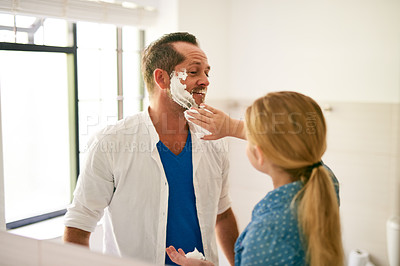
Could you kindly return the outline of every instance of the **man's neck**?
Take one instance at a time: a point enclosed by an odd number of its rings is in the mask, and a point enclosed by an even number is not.
[[[149,114],[155,128],[159,136],[161,142],[170,149],[173,153],[178,154],[180,153],[185,145],[188,134],[189,127],[187,121],[184,116],[184,109],[177,107],[171,108],[175,106],[167,106],[162,104],[152,103],[149,108]]]
[[[159,135],[187,134],[188,127],[188,123],[184,116],[184,109],[177,108],[174,110],[170,108],[162,108],[162,106],[158,106],[150,105],[149,109],[149,113],[152,121]]]

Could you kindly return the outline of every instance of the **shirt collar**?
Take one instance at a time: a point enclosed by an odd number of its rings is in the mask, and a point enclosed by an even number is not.
[[[152,152],[156,147],[156,145],[159,141],[159,136],[152,121],[150,117],[149,110],[150,107],[149,107],[144,110],[144,121],[143,121],[148,130],[150,137],[151,144],[150,146]]]

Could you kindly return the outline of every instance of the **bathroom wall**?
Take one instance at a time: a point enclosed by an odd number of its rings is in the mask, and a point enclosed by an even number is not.
[[[256,98],[274,90],[294,90],[310,95],[324,107],[333,109],[325,113],[328,125],[328,150],[323,159],[333,168],[341,184],[341,211],[343,240],[346,256],[354,248],[366,249],[371,255],[371,260],[377,265],[388,265],[386,245],[386,221],[391,215],[400,213],[399,201],[400,179],[400,129],[400,15],[400,2],[392,0],[361,1],[357,0],[321,1],[317,0],[293,1],[254,0],[250,2],[241,0],[206,1],[180,0],[178,6],[178,29],[192,32],[200,38],[202,47],[207,53],[212,67],[208,101],[239,118],[243,117],[243,109]],[[231,189],[234,208],[242,230],[249,220],[252,206],[272,188],[270,180],[252,168],[244,154],[245,142],[231,138]]]
[[[321,1],[316,0],[296,1],[268,1],[256,0],[248,4],[240,0],[232,0],[232,8],[230,25],[231,29],[229,44],[231,60],[231,75],[236,79],[231,85],[233,99],[238,99],[261,95],[270,90],[282,89],[299,90],[317,99],[334,101],[361,102],[399,102],[400,96],[399,84],[400,68],[400,15],[400,1],[384,0],[361,1],[357,0]]]

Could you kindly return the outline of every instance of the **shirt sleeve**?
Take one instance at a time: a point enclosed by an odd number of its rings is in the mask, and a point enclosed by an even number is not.
[[[114,190],[114,186],[111,162],[111,154],[107,149],[107,142],[103,140],[101,141],[96,138],[90,145],[82,171],[78,179],[77,186],[74,192],[74,198],[71,205],[67,208],[67,212],[64,219],[64,226],[73,227],[90,232],[93,232],[98,222],[103,215],[104,209],[109,203],[112,197]]]
[[[222,172],[222,186],[219,203],[218,204],[218,213],[216,214],[220,214],[228,210],[231,206],[231,199],[229,193],[229,167],[228,148],[227,141],[223,140],[221,142],[222,164],[222,168],[221,166]]]

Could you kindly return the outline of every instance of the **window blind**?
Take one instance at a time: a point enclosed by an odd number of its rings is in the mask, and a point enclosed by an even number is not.
[[[150,26],[156,21],[157,15],[157,0],[101,0],[103,1],[95,0],[0,0],[0,12],[5,13],[19,15],[29,15],[39,17],[60,18],[73,21],[83,21],[103,23],[119,25],[127,25],[143,27]]]

